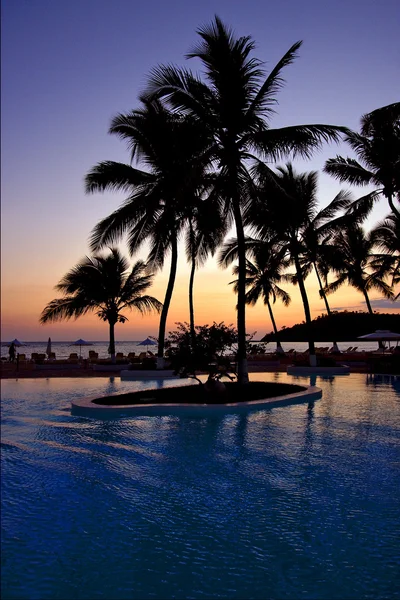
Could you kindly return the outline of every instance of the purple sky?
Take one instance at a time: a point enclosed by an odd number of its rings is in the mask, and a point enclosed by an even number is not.
[[[273,122],[276,126],[314,122],[341,124],[357,129],[361,114],[400,99],[399,40],[399,6],[397,0],[306,1],[284,0],[275,3],[256,0],[166,1],[140,2],[121,0],[2,0],[2,224],[3,300],[7,305],[8,293],[30,289],[33,295],[48,289],[46,302],[54,297],[53,286],[68,269],[88,251],[87,240],[93,226],[118,206],[123,196],[107,195],[84,196],[83,177],[93,164],[106,159],[126,161],[128,156],[123,143],[106,134],[112,115],[137,107],[137,95],[143,88],[150,69],[159,63],[185,64],[184,55],[196,42],[196,28],[209,22],[216,13],[240,35],[252,35],[257,44],[256,56],[265,62],[268,71],[296,40],[304,40],[298,60],[284,72],[287,83],[279,98],[278,113]],[[326,146],[309,164],[297,163],[301,170],[321,169],[327,157],[348,153],[345,147]],[[322,174],[320,178],[321,204],[327,203],[339,189],[338,183]],[[389,212],[383,199],[372,217],[374,222]]]

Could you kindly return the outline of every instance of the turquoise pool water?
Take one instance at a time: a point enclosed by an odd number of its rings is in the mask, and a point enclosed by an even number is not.
[[[323,399],[311,404],[216,418],[145,417],[103,421],[70,416],[70,400],[76,396],[128,391],[138,384],[100,378],[2,381],[2,599],[44,600],[101,599],[294,599],[370,599],[399,598],[400,377],[353,375],[328,379],[317,378],[316,384],[323,389]],[[306,379],[271,373],[253,375],[252,379],[306,383]]]

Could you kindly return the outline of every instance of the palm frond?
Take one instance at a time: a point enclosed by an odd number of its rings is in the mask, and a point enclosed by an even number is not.
[[[103,161],[94,166],[85,177],[85,192],[88,193],[102,192],[107,190],[112,191],[132,192],[133,188],[143,188],[154,182],[154,176],[150,173],[134,168],[130,165],[112,161]]]
[[[76,319],[95,309],[96,305],[82,304],[81,299],[69,296],[64,297],[66,298],[55,299],[48,303],[44,310],[42,311],[39,322],[43,324],[74,318]]]
[[[375,182],[375,174],[372,172],[367,170],[358,162],[354,159],[350,158],[344,158],[337,155],[336,158],[326,160],[326,162],[323,170],[337,179],[342,182],[346,182],[352,185],[368,185]]]
[[[338,126],[317,124],[313,125],[304,125],[285,127],[278,129],[269,129],[265,131],[255,132],[252,137],[252,141],[263,157],[276,162],[289,155],[302,158],[309,159],[315,151],[320,149],[324,143],[333,142],[338,143],[343,135],[348,131],[347,128]]]
[[[270,113],[274,111],[270,107],[277,104],[276,95],[284,85],[285,81],[281,75],[281,71],[287,66],[293,63],[297,56],[297,52],[302,45],[302,41],[299,41],[294,44],[291,47],[280,60],[273,69],[255,96],[248,109],[246,117],[250,122],[258,113]]]

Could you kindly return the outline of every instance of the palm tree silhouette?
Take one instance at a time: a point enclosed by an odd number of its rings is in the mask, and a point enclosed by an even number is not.
[[[170,113],[160,102],[143,100],[143,107],[126,115],[120,114],[113,119],[109,132],[128,142],[132,160],[143,166],[148,170],[137,169],[131,165],[108,161],[97,164],[86,176],[86,191],[90,193],[108,190],[121,190],[129,195],[120,208],[97,224],[91,236],[91,247],[95,250],[119,240],[125,232],[130,253],[135,253],[146,239],[150,244],[149,262],[153,269],[161,269],[169,252],[171,256],[169,277],[160,319],[158,339],[158,368],[163,366],[166,323],[176,277],[178,254],[178,240],[187,223],[188,207],[198,202],[198,191],[207,186],[206,171],[209,161],[205,132],[203,127],[188,117]]]
[[[198,30],[201,42],[186,57],[199,59],[203,66],[206,82],[187,69],[181,69],[171,66],[161,66],[154,70],[147,89],[148,98],[163,97],[174,110],[181,110],[197,119],[208,133],[213,143],[213,163],[220,176],[219,187],[225,198],[227,219],[235,223],[239,257],[238,276],[237,326],[238,332],[238,382],[243,383],[248,381],[246,353],[245,300],[246,261],[245,252],[245,236],[242,212],[247,202],[251,200],[252,181],[248,168],[249,160],[262,156],[274,161],[290,153],[308,158],[325,141],[339,141],[340,133],[347,132],[345,128],[323,125],[305,125],[271,129],[267,122],[274,112],[277,94],[284,83],[280,71],[294,61],[301,42],[295,43],[281,59],[266,78],[260,61],[250,55],[255,47],[251,37],[237,37],[217,16],[211,24]]]
[[[42,324],[61,320],[80,317],[90,312],[95,312],[100,319],[109,323],[110,351],[112,362],[115,363],[115,340],[114,329],[116,323],[124,323],[129,319],[122,313],[125,309],[136,310],[143,314],[161,310],[162,305],[156,298],[143,294],[152,285],[153,275],[148,273],[148,266],[142,261],[137,261],[128,273],[128,262],[117,249],[112,249],[107,256],[94,255],[83,259],[61,279],[56,289],[65,295],[61,298],[52,300],[43,310],[40,319]]]
[[[305,284],[305,280],[314,266],[323,291],[321,276],[326,279],[329,265],[326,258],[333,252],[327,242],[338,223],[333,218],[337,212],[349,206],[350,198],[347,193],[341,191],[325,209],[317,211],[317,172],[297,174],[290,163],[283,167],[277,167],[277,173],[260,161],[253,171],[259,187],[260,200],[246,212],[246,223],[256,231],[260,239],[271,239],[282,247],[287,257],[295,265],[295,275],[291,277],[293,283],[298,284],[303,304],[307,326],[310,361],[311,366],[315,363],[315,347],[311,330],[311,313]]]
[[[400,283],[400,219],[393,214],[390,214],[382,221],[377,224],[371,232],[371,239],[374,244],[382,253],[375,256],[371,263],[372,268],[382,277],[391,276],[391,286],[393,287]],[[396,295],[395,299],[400,298],[400,293]]]
[[[400,217],[399,209],[394,204],[395,198],[400,203],[400,103],[394,103],[376,110],[362,117],[360,133],[350,132],[344,137],[361,162],[351,158],[344,158],[339,155],[327,161],[323,170],[341,181],[360,186],[370,185],[379,186],[381,192],[387,199],[393,213]]]
[[[380,271],[371,271],[371,262],[374,257],[373,248],[375,243],[372,235],[366,234],[360,225],[354,223],[348,225],[340,231],[335,234],[333,241],[337,249],[335,262],[331,264],[337,275],[337,279],[325,287],[325,294],[331,294],[338,290],[343,284],[347,283],[363,294],[369,314],[374,314],[370,302],[368,292],[373,289],[379,291],[386,299],[394,299],[394,294],[390,287],[384,280]]]
[[[188,206],[188,212],[186,219],[188,224],[186,238],[186,250],[187,260],[191,263],[191,268],[189,282],[189,323],[192,348],[194,347],[196,335],[195,329],[194,306],[194,283],[195,271],[206,262],[207,258],[214,255],[218,247],[222,243],[226,230],[226,224],[221,213],[220,206],[215,202],[212,191],[211,195],[204,199],[199,198],[197,202]]]
[[[262,242],[246,237],[247,252],[252,256],[253,262],[247,258],[246,263],[246,304],[254,307],[261,297],[268,309],[277,344],[277,351],[282,350],[279,338],[279,333],[276,324],[271,304],[275,304],[277,299],[281,300],[285,306],[289,306],[291,299],[288,293],[279,286],[280,283],[292,280],[283,273],[288,268],[290,261],[285,258],[285,250],[267,242]],[[221,248],[219,259],[220,266],[227,267],[237,256],[237,239],[231,239]],[[234,286],[234,290],[237,294],[238,280],[231,282]],[[233,275],[238,275],[238,266],[236,265],[233,270]]]

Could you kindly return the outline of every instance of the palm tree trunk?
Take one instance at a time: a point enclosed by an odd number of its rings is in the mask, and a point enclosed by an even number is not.
[[[194,279],[196,267],[195,258],[192,254],[192,263],[189,284],[189,302],[190,324],[190,330],[191,344],[193,349],[195,345],[195,336],[194,313],[193,291],[194,283]]]
[[[327,311],[327,313],[330,317],[331,313],[332,315],[329,305],[324,289],[322,283],[317,267],[316,263],[314,261],[313,265],[316,273],[320,288],[320,293],[322,296],[324,300]],[[339,349],[337,345],[337,341],[333,340],[332,344],[334,344],[332,348],[334,352],[339,352]]]
[[[191,270],[189,284],[189,307],[190,329],[191,345],[193,350],[195,343],[195,332],[194,309],[193,293],[194,283],[194,279],[196,267],[196,255],[194,242],[194,238],[193,225],[191,220],[189,221],[190,233],[191,259]]]
[[[316,362],[315,345],[313,339],[311,325],[311,316],[307,294],[305,287],[304,281],[302,275],[301,268],[298,255],[295,252],[294,259],[299,287],[303,303],[305,315],[306,324],[307,328],[307,332],[309,351],[309,356],[310,366],[316,366]]]
[[[373,315],[373,312],[368,295],[366,290],[364,289],[363,288],[363,293],[367,306],[369,314]]]
[[[271,321],[275,335],[277,346],[277,350],[278,348],[282,349],[281,342],[280,344],[278,330],[276,324],[273,313],[270,303],[268,298],[266,302],[269,312]]]
[[[171,264],[169,278],[165,297],[160,319],[158,341],[157,369],[162,369],[164,366],[164,355],[165,339],[166,323],[174,286],[176,276],[178,255],[178,250],[176,237],[173,237],[171,244]]]
[[[237,359],[238,367],[238,384],[245,384],[249,382],[246,348],[245,304],[245,289],[246,267],[245,240],[244,231],[238,196],[235,188],[234,193],[232,198],[237,237],[238,257],[238,290],[237,313],[238,347]]]
[[[318,270],[315,262],[313,262],[313,264],[317,277],[320,288],[320,294],[322,297],[324,301],[328,315],[331,315],[331,311],[327,299]]]
[[[116,364],[115,342],[115,331],[114,333],[115,323],[110,321],[109,322],[109,336],[110,340],[109,345],[109,349],[111,357],[111,362],[112,364]]]
[[[400,213],[395,207],[393,201],[393,196],[394,195],[390,194],[387,196],[390,207],[394,214],[396,214],[399,219],[400,217]]]

